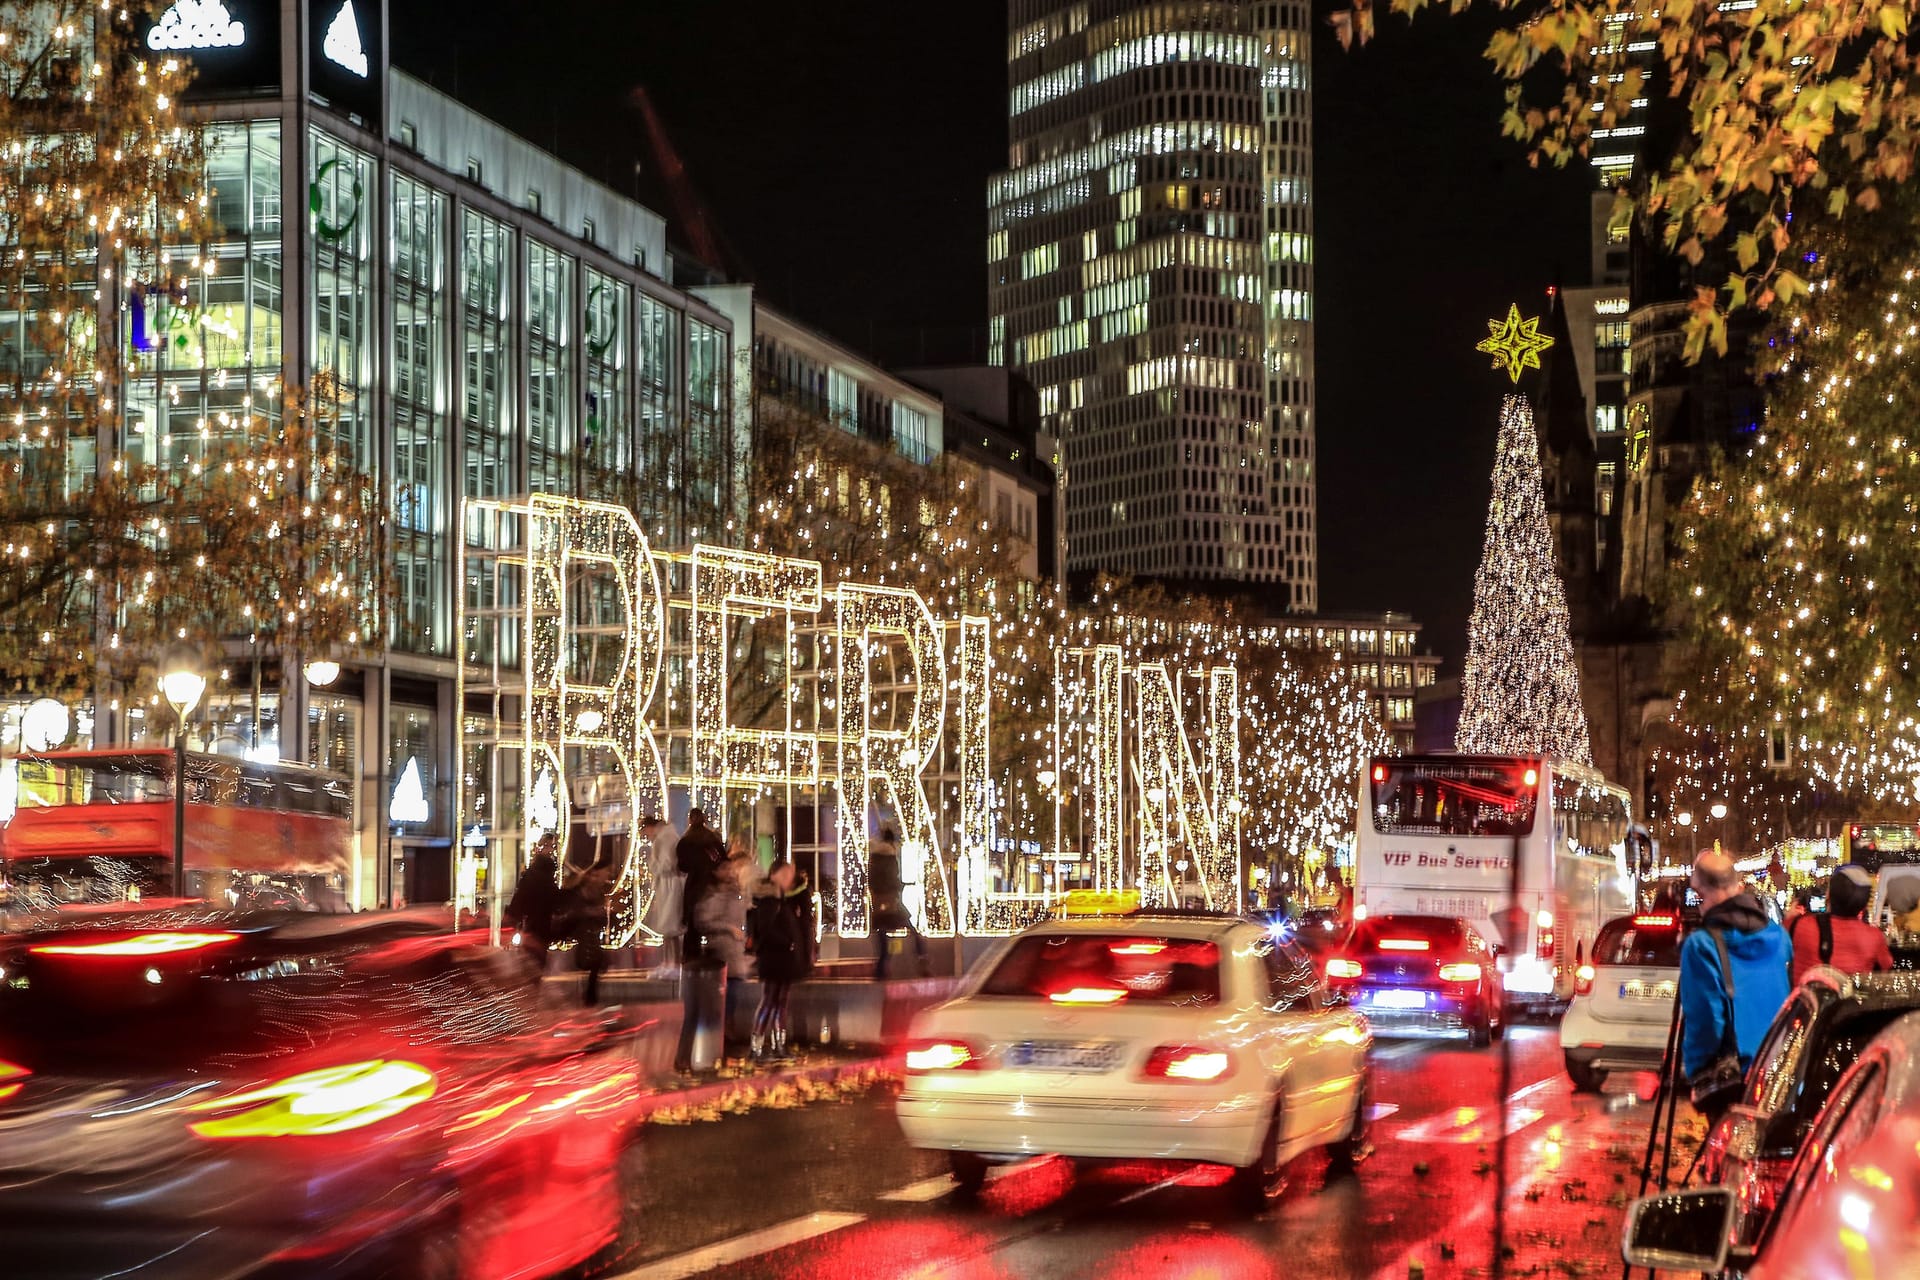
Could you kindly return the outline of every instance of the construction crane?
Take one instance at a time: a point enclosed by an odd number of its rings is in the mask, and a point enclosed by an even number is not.
[[[731,274],[736,279],[750,278],[744,263],[723,236],[697,193],[645,87],[636,85],[631,91],[630,100],[644,121],[651,160],[660,174],[670,201],[676,230],[693,255],[710,268]]]

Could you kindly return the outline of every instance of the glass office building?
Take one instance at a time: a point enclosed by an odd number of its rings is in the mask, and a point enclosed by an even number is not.
[[[1279,606],[1302,613],[1317,608],[1314,445],[1310,10],[1305,1],[1234,3],[1217,0],[1011,0],[1009,166],[989,180],[989,359],[1020,370],[1038,389],[1044,427],[1063,443],[1068,567],[1279,585]]]
[[[305,388],[326,404],[331,441],[377,478],[391,501],[392,622],[377,660],[352,662],[330,688],[310,688],[270,635],[230,649],[194,745],[307,759],[357,778],[362,854],[355,904],[444,899],[455,828],[452,812],[456,592],[483,589],[456,581],[460,519],[461,499],[550,490],[632,505],[658,545],[679,546],[716,533],[740,511],[745,438],[734,411],[733,328],[723,311],[672,286],[664,220],[385,62],[385,6],[377,0],[224,0],[222,22],[206,30],[204,3],[164,11],[149,44],[189,55],[198,67],[191,103],[207,120],[219,267],[183,299],[119,298],[132,357],[121,449],[163,463],[204,433],[236,428],[244,416],[282,413],[282,386]],[[139,705],[117,706],[85,718],[95,743],[167,739],[169,715]],[[425,821],[390,822],[392,794],[411,773],[427,800]]]

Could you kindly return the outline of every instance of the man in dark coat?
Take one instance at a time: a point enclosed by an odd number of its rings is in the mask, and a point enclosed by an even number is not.
[[[547,947],[554,940],[555,912],[562,892],[559,886],[554,834],[546,833],[536,842],[532,856],[521,876],[503,914],[503,924],[520,932],[522,946],[540,970],[544,971]]]
[[[686,877],[683,892],[683,921],[685,928],[685,946],[691,951],[697,944],[698,935],[694,923],[694,907],[714,889],[721,866],[726,862],[726,847],[718,832],[709,826],[703,810],[696,808],[689,813],[687,830],[675,846],[678,869]]]

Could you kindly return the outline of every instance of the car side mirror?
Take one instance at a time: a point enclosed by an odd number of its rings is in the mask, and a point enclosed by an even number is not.
[[[1492,955],[1495,959],[1499,959],[1507,954],[1508,948],[1501,944],[1490,944],[1490,950]]]
[[[1711,1273],[1723,1270],[1729,1252],[1735,1197],[1727,1187],[1656,1194],[1638,1199],[1629,1208],[1622,1246],[1623,1258],[1630,1267]]]

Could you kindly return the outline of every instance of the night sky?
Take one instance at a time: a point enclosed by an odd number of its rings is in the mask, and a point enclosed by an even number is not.
[[[714,228],[768,301],[888,364],[983,359],[985,322],[985,177],[1006,160],[1006,6],[981,0],[730,0],[467,0],[455,25],[441,6],[391,5],[392,60],[673,219],[630,95],[646,85]],[[1530,170],[1519,147],[1497,133],[1503,91],[1480,56],[1492,19],[1428,16],[1414,26],[1386,16],[1374,45],[1350,55],[1322,28],[1315,45],[1316,287],[1321,609],[1402,610],[1425,624],[1427,642],[1458,675],[1488,495],[1499,400],[1506,383],[1472,347],[1510,300],[1536,312],[1547,285],[1586,283],[1586,174]]]

